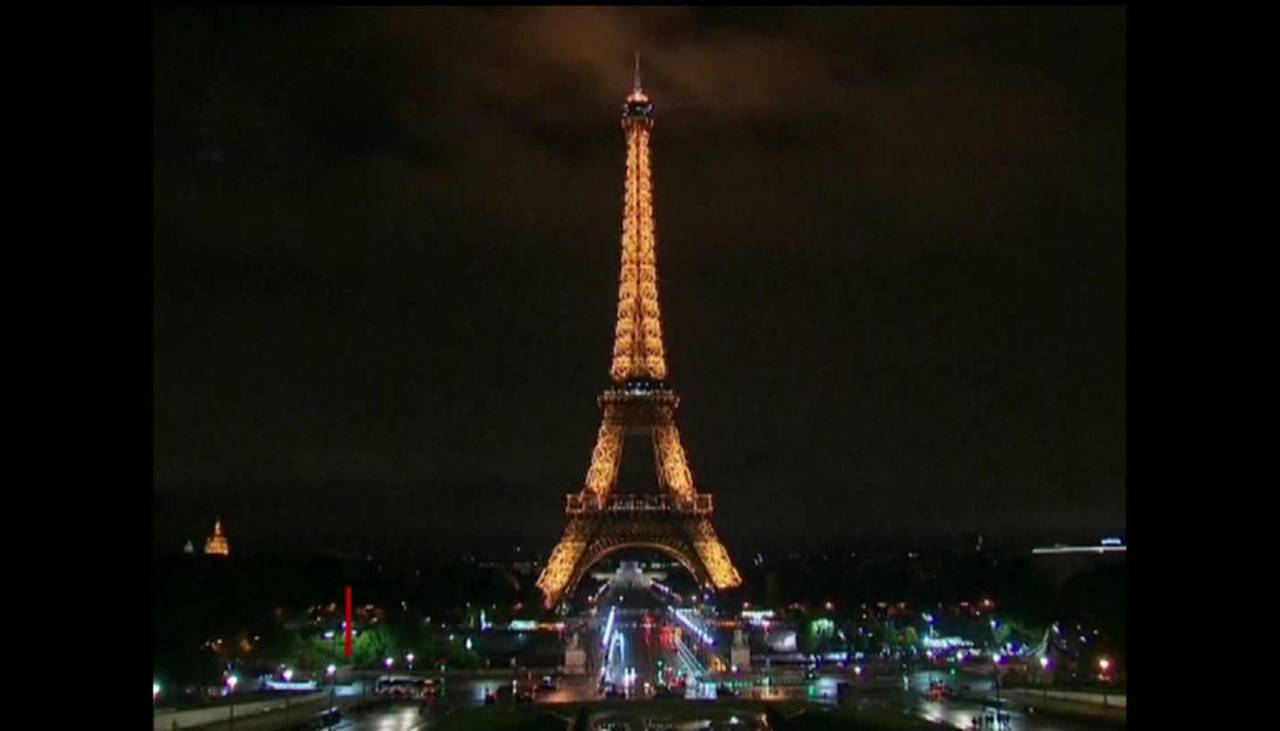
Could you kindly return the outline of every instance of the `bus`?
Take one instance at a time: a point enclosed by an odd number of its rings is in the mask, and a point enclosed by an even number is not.
[[[438,683],[432,679],[415,678],[410,676],[387,675],[381,677],[376,681],[374,689],[375,694],[398,698],[419,698],[436,695],[438,691]]]

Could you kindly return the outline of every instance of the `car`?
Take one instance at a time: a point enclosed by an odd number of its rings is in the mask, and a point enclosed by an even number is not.
[[[676,691],[676,690],[666,686],[659,686],[653,695],[657,699],[665,699],[680,698],[684,696]]]
[[[720,698],[724,697],[729,698],[737,697],[738,694],[726,685],[721,684],[716,687],[716,697]]]
[[[549,675],[543,677],[538,687],[540,690],[553,691],[558,689],[558,683],[555,677]]]

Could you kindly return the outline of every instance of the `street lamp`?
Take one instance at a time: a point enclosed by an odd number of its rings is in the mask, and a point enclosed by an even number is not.
[[[412,671],[415,658],[415,654],[411,652],[406,655],[406,659],[410,669]]]
[[[326,674],[330,679],[331,686],[330,711],[334,708],[336,691],[336,665],[331,663],[326,667]],[[326,718],[332,719],[332,714],[326,714]],[[332,722],[327,725],[331,726]]]
[[[997,715],[1001,707],[1000,686],[1000,667],[1003,662],[1003,656],[996,652],[993,656],[994,683],[996,693],[996,697]]]
[[[158,697],[161,691],[161,684],[157,681],[153,681],[153,702],[158,699]]]
[[[288,725],[290,718],[290,702],[291,698],[289,688],[285,688],[286,711],[285,720]],[[286,667],[282,674],[286,684],[290,683],[293,676],[293,669]]]
[[[1042,669],[1042,682],[1043,698],[1047,704],[1047,691],[1049,684],[1049,678],[1048,671],[1050,664],[1049,656],[1045,655],[1040,657],[1039,663]]]
[[[1110,667],[1111,663],[1106,657],[1099,659],[1098,664],[1100,671],[1100,679],[1103,683],[1103,705],[1107,707],[1108,703],[1107,685],[1106,682],[1107,681],[1106,674]]]
[[[230,698],[230,730],[233,731],[235,718],[234,713],[234,693],[235,687],[239,681],[237,676],[233,674],[226,679],[226,684],[228,688],[228,694]]]

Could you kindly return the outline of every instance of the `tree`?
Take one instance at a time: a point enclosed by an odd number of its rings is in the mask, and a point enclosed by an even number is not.
[[[382,663],[384,658],[395,655],[396,647],[387,628],[377,624],[360,631],[355,638],[353,644],[352,661],[357,666],[372,666]]]
[[[919,643],[919,637],[918,633],[914,627],[908,626],[904,631],[902,640],[904,645],[911,647],[916,647]]]

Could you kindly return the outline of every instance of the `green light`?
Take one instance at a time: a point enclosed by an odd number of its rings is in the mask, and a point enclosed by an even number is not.
[[[834,624],[832,620],[824,618],[820,618],[812,621],[810,627],[811,634],[818,636],[830,635],[834,633]]]

